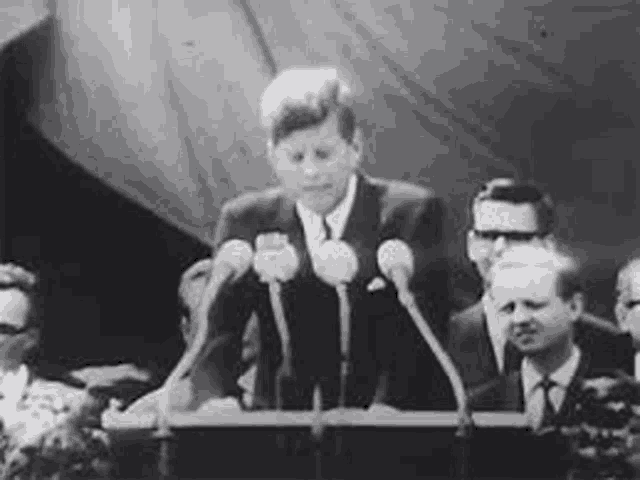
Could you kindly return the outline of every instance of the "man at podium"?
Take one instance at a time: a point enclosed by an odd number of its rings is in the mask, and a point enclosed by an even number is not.
[[[238,387],[242,331],[254,311],[260,320],[260,346],[254,392],[256,403],[264,408],[311,410],[313,397],[320,393],[323,410],[336,407],[363,408],[383,404],[399,409],[453,409],[452,393],[444,373],[399,302],[393,279],[385,277],[378,263],[378,249],[385,240],[399,239],[411,250],[413,266],[409,284],[425,317],[439,337],[444,337],[450,299],[443,235],[446,208],[431,191],[408,183],[371,178],[362,172],[363,142],[351,104],[352,88],[334,67],[284,70],[268,87],[261,98],[261,121],[267,131],[268,160],[281,184],[272,189],[242,195],[224,205],[215,231],[214,258],[240,259],[244,247],[252,260],[235,269],[209,306],[210,339],[194,371],[207,376],[209,398],[240,398]]]

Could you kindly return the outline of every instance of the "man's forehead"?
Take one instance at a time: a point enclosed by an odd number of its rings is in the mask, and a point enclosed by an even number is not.
[[[628,286],[630,295],[635,298],[640,298],[640,265],[639,265],[631,270],[628,275]]]
[[[556,285],[557,271],[551,268],[540,266],[524,266],[496,270],[492,282],[492,293],[494,298],[504,300],[511,298],[512,299],[528,295],[536,297],[553,295],[556,291]]]
[[[485,231],[492,230],[508,231],[531,232],[536,232],[538,228],[535,211],[532,205],[527,203],[521,204],[514,204],[507,202],[491,200],[484,200],[474,207],[474,225],[476,229]]]
[[[29,309],[29,299],[23,292],[17,289],[2,289],[0,292],[0,314],[3,323],[10,323],[17,326],[23,326],[26,322]]]
[[[306,147],[309,143],[313,143],[314,145],[331,147],[339,144],[342,140],[335,115],[331,115],[326,121],[319,125],[292,132],[287,138],[281,140],[278,145],[277,149],[288,150],[296,150],[302,147]]]

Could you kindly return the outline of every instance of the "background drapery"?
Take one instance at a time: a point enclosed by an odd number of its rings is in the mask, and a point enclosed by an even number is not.
[[[12,1],[0,15],[5,51],[14,72],[4,74],[18,95],[5,94],[5,124],[11,126],[15,115],[27,126],[18,133],[24,145],[32,134],[85,174],[100,180],[108,191],[169,224],[178,245],[163,253],[185,259],[169,268],[157,257],[157,266],[173,275],[209,241],[221,204],[238,193],[271,185],[274,180],[265,161],[264,134],[257,121],[259,95],[276,70],[296,65],[336,64],[352,76],[360,96],[355,110],[366,137],[365,169],[373,175],[405,179],[429,186],[448,201],[456,240],[449,246],[462,290],[473,285],[464,257],[464,231],[469,198],[479,182],[502,175],[534,180],[552,192],[562,214],[559,236],[577,247],[589,265],[593,309],[610,315],[613,272],[617,264],[640,247],[636,200],[639,107],[637,45],[640,7],[634,0],[522,0],[430,0],[315,1],[202,0]],[[4,256],[28,256],[53,246],[35,245],[45,237],[34,232],[20,236],[6,224]],[[15,149],[10,162],[31,162],[25,170],[37,175],[49,157],[25,159],[24,151]],[[4,132],[5,153],[16,138]],[[68,252],[68,265],[86,264]],[[2,208],[11,209],[17,200],[9,197]],[[71,273],[56,281],[64,283]]]

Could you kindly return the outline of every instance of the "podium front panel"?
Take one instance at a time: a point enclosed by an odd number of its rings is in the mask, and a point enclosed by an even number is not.
[[[197,415],[184,413],[172,417],[172,438],[164,444],[170,446],[170,461],[175,478],[278,479],[315,478],[319,454],[321,458],[323,478],[346,479],[375,478],[411,479],[416,478],[451,478],[458,468],[460,440],[457,436],[457,417],[454,412],[409,412],[375,419],[364,412],[328,413],[323,418],[324,432],[320,446],[313,442],[310,425],[318,418],[311,412],[288,413],[276,412],[262,412],[236,416]],[[470,471],[473,478],[554,478],[564,468],[559,462],[561,454],[557,446],[530,434],[520,414],[480,414],[474,416],[476,426],[470,440]],[[160,442],[149,428],[135,429],[129,428],[112,431],[120,466],[119,478],[157,478],[156,471]]]

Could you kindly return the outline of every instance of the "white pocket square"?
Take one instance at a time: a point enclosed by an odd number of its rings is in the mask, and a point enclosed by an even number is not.
[[[376,277],[368,284],[367,289],[368,292],[372,292],[383,289],[387,286],[385,280],[380,277]]]

